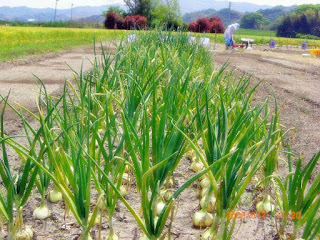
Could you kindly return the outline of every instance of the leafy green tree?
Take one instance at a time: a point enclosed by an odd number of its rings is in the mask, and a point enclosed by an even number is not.
[[[261,25],[263,25],[267,24],[267,19],[260,13],[247,13],[249,14],[245,14],[241,20],[241,24],[240,24],[242,28],[251,29],[260,29]]]
[[[315,5],[311,4],[304,4],[306,5],[301,5],[296,8],[293,13],[288,14],[279,21],[277,28],[277,35],[283,37],[296,37],[303,36],[316,37],[314,36],[320,37],[320,18],[319,14],[320,8],[320,4]]]
[[[103,14],[104,16],[108,16],[106,15],[110,12],[114,12],[123,17],[126,15],[126,11],[120,7],[118,6],[110,6],[107,11],[106,10]]]
[[[310,26],[307,19],[306,15],[302,14],[304,15],[295,18],[293,22],[293,28],[295,33],[306,34],[311,34],[311,31]]]
[[[293,24],[291,19],[290,16],[285,16],[287,17],[284,17],[282,22],[280,24],[277,29],[277,36],[282,37],[295,37],[295,34],[293,28]]]
[[[153,25],[165,25],[169,28],[175,28],[175,29],[182,24],[182,20],[179,3],[178,0],[160,0],[155,6],[153,11],[152,14],[152,21]]]
[[[152,14],[154,7],[157,2],[156,0],[124,0],[125,4],[128,6],[130,15],[141,15],[147,17],[149,21],[150,20],[152,16]]]
[[[311,4],[304,4],[299,6],[295,9],[295,13],[300,14],[305,14],[305,12],[310,11],[310,10],[316,12],[314,13],[319,14],[320,8],[320,4],[315,4],[317,5]]]

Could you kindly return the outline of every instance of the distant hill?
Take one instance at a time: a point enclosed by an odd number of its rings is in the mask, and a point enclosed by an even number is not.
[[[240,22],[241,19],[244,14],[244,13],[237,11],[233,10],[232,9],[230,14],[229,9],[225,8],[218,11],[217,11],[213,9],[209,9],[201,11],[190,13],[185,14],[183,17],[184,22],[189,23],[193,21],[195,21],[199,18],[203,17],[207,17],[208,18],[213,16],[221,18],[222,21],[224,26],[226,26],[230,24],[230,22],[232,23],[236,22]]]
[[[214,9],[206,9],[208,10],[197,11],[189,13],[187,13],[183,16],[183,20],[185,23],[189,23],[195,21],[200,18],[205,17],[209,17],[213,16],[218,12]]]
[[[225,1],[205,0],[179,0],[181,8],[181,11],[183,15],[187,13],[200,11],[208,9],[213,9],[217,11],[228,7],[229,2]],[[271,8],[273,6],[263,5],[258,5],[250,3],[246,3],[245,0],[243,1],[245,2],[232,2],[232,6],[231,6],[233,10],[241,12],[254,12],[263,9]]]
[[[190,22],[202,17],[206,17],[215,16],[220,17],[225,25],[229,24],[230,19],[227,1],[203,0],[180,0],[181,11],[184,16],[183,18],[185,22]],[[42,8],[42,9],[23,7],[0,7],[0,20],[17,21],[24,21],[33,20],[37,22],[42,22],[53,21],[54,17],[54,8]],[[232,2],[231,9],[231,22],[235,22],[240,21],[244,12],[254,12],[259,11],[268,19],[272,22],[279,17],[293,10],[297,6],[285,7],[280,6],[276,7],[272,7],[265,5],[259,5],[242,2]],[[102,6],[94,6],[74,7],[72,10],[73,20],[84,22],[98,22],[102,23],[103,21],[102,13],[108,9],[111,5],[106,5]],[[59,9],[58,7],[57,12],[56,21],[69,21],[71,18],[71,9]],[[117,4],[111,4],[126,9],[125,5]]]
[[[230,24],[238,22],[239,24],[244,14],[241,12],[233,10],[232,9],[230,14],[229,11],[229,9],[225,8],[217,12],[216,15],[217,17],[221,18],[222,22],[223,22],[224,26],[228,26]]]
[[[207,17],[208,18],[213,16],[221,18],[222,21],[225,27],[231,23],[238,22],[240,22],[245,13],[240,11],[234,10],[233,6],[230,15],[229,10],[230,9],[226,8],[221,9],[218,11],[215,9],[208,9],[200,11],[190,12],[192,13],[186,13],[183,17],[184,22],[189,23],[193,21],[195,21],[199,18],[203,17]],[[298,6],[293,6],[288,7],[282,6],[278,6],[270,8],[264,9],[260,9],[256,11],[252,11],[254,12],[258,12],[262,14],[270,23],[270,27],[275,24],[278,19],[283,16],[293,11]]]
[[[92,16],[78,19],[77,22],[84,23],[100,23],[102,24],[104,22],[105,18],[104,16],[100,15],[94,15]]]
[[[282,6],[278,6],[268,9],[261,9],[257,12],[259,12],[268,20],[272,23],[275,23],[278,18],[283,16],[293,11],[298,6],[296,5],[288,7]]]
[[[53,21],[54,17],[54,8],[42,8],[42,9],[23,7],[0,7],[0,20],[17,21],[26,21],[29,19],[33,19],[36,21]],[[184,14],[190,12],[199,11],[207,9],[214,9],[218,11],[224,8],[228,7],[228,2],[224,1],[206,0],[179,0],[181,8],[181,13]],[[90,6],[74,7],[72,12],[74,20],[90,18],[93,16],[101,15],[103,11],[106,11],[110,5],[105,5],[103,6],[95,6],[97,7]],[[232,10],[243,12],[248,11],[256,11],[262,9],[270,8],[270,6],[260,5],[242,2],[236,2],[232,3]],[[58,7],[56,20],[68,21],[71,17],[71,9],[59,9]],[[118,5],[125,9],[125,5],[117,4],[111,4],[114,5]]]
[[[0,7],[0,20],[17,21],[26,21],[29,19],[33,19],[36,21],[40,22],[53,21],[54,17],[54,8],[40,8],[42,9],[23,7]],[[73,19],[76,20],[89,17],[96,15],[102,15],[102,13],[108,9],[110,5],[103,5],[105,6],[92,7],[88,6],[84,7],[74,7],[72,10]],[[57,9],[57,13],[56,20],[69,21],[71,18],[71,9]],[[116,5],[124,7],[124,5],[116,4],[112,5]]]

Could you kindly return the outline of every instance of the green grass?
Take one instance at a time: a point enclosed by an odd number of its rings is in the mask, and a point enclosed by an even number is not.
[[[127,34],[127,31],[119,31],[100,29],[86,29],[64,28],[52,28],[30,27],[0,27],[0,62],[13,60],[35,55],[39,55],[47,53],[70,49],[74,47],[93,43],[95,37],[98,41],[101,41],[120,39]],[[297,39],[281,38],[275,37],[275,31],[253,30],[241,29],[235,33],[235,40],[239,43],[241,38],[254,38],[256,44],[263,45],[269,44],[271,38],[275,40],[280,45],[295,45],[300,46],[305,39]],[[307,40],[308,46],[314,48],[320,47],[320,40]],[[217,43],[224,43],[223,34],[217,34]],[[215,38],[215,34],[201,34],[201,36],[209,37],[213,42]],[[193,34],[196,36],[200,36],[200,34]]]
[[[286,45],[301,46],[303,42],[307,41],[308,47],[309,48],[319,48],[320,46],[320,40],[314,40],[294,38],[288,38],[276,37],[276,35],[274,31],[259,30],[241,29],[235,32],[235,39],[237,43],[241,43],[241,38],[248,38],[253,39],[255,40],[255,44],[262,45],[267,45],[269,44],[271,39],[276,41],[276,44],[281,46]],[[215,41],[215,34],[207,33],[205,34],[191,33],[195,36],[199,36],[208,37],[212,40],[210,41]],[[224,38],[223,34],[217,34],[217,43],[224,43]]]
[[[77,46],[88,44],[93,44],[95,38],[99,41],[104,41],[109,40],[120,39],[127,33],[124,31],[119,31],[100,29],[94,29],[52,28],[30,27],[0,27],[0,61],[12,60],[32,55],[38,55],[51,52],[55,52],[67,49],[70,49]]]
[[[276,32],[274,31],[266,30],[262,30],[246,29],[239,29],[236,33],[240,35],[245,35],[260,36],[271,37],[269,36],[273,37],[276,37]]]

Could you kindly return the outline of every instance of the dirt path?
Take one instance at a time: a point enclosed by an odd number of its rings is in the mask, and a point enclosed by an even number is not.
[[[256,100],[262,100],[268,96],[272,97],[272,89],[274,89],[278,101],[278,105],[281,106],[281,122],[287,128],[296,127],[295,141],[290,141],[294,152],[298,154],[303,154],[308,160],[315,152],[320,150],[320,59],[314,58],[305,58],[301,56],[304,51],[297,49],[280,49],[272,51],[263,48],[259,48],[252,51],[247,50],[231,51],[218,51],[215,56],[215,65],[219,67],[228,60],[230,66],[238,71],[247,73],[253,76],[253,82],[256,83],[261,80],[264,80],[256,95]]]
[[[89,71],[92,66],[91,62],[94,61],[94,46],[86,46],[84,47],[78,48],[68,51],[61,52],[56,54],[51,54],[33,58],[32,59],[16,61],[11,63],[4,63],[0,64],[0,95],[5,96],[11,91],[10,96],[10,103],[19,103],[27,107],[32,110],[36,109],[35,101],[39,87],[39,83],[36,78],[40,79],[45,83],[48,93],[55,94],[61,90],[64,83],[65,79],[73,79],[74,72],[70,68],[74,69],[76,72],[80,72],[81,68],[85,72]],[[97,46],[96,50],[97,54],[101,53],[101,48]],[[7,113],[7,120],[11,120],[12,116]],[[110,43],[105,45],[109,47]]]

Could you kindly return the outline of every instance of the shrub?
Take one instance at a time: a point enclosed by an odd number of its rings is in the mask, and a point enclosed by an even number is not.
[[[136,23],[135,18],[133,15],[129,15],[125,17],[124,21],[124,25],[126,29],[130,29],[134,27],[135,27]]]
[[[197,30],[197,24],[195,22],[191,22],[188,27],[188,30],[192,32],[196,32]]]
[[[139,15],[128,15],[124,20],[124,24],[125,28],[129,30],[134,28],[141,29],[145,29],[147,25],[147,18],[143,16]]]
[[[168,29],[176,31],[180,28],[179,27],[183,26],[182,25],[180,22],[176,21],[170,21],[167,23],[167,27],[166,25],[167,29]]]
[[[306,35],[298,33],[296,36],[297,38],[306,39],[316,40],[320,40],[320,37],[319,37],[312,35],[306,34]]]
[[[197,31],[200,32],[210,32],[212,25],[212,23],[208,20],[210,19],[204,18],[199,18],[196,23],[197,23]]]
[[[147,18],[145,16],[137,15],[136,16],[136,25],[138,29],[145,29],[147,25]]]
[[[210,19],[204,18],[200,18],[195,22],[191,22],[189,25],[188,30],[192,32],[205,32],[216,33],[214,32],[220,33],[224,32],[224,28],[222,22],[220,18],[212,17]]]
[[[211,31],[209,32],[214,33],[223,33],[225,30],[221,19],[216,17],[212,17],[208,20],[211,22],[212,26],[211,27]]]

